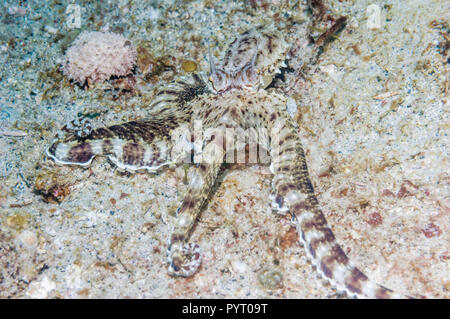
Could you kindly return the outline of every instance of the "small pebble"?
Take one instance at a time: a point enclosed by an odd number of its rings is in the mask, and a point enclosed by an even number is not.
[[[279,289],[283,287],[283,275],[278,269],[270,267],[266,267],[259,272],[257,277],[259,282],[264,288],[272,290],[275,289]]]
[[[58,28],[57,30],[56,28],[49,25],[47,25],[46,27],[45,25],[45,29],[48,33],[52,34],[56,34],[58,32]]]
[[[290,97],[287,102],[287,103],[286,107],[288,112],[293,119],[296,113],[297,113],[298,107],[296,101],[291,97]]]
[[[32,298],[41,299],[46,298],[50,292],[51,291],[56,288],[56,284],[46,276],[44,275],[41,281],[33,281],[29,286],[29,288],[26,294],[30,297]]]

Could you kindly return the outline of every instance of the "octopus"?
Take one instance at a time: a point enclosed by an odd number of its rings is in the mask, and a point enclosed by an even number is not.
[[[331,282],[339,291],[343,291],[352,297],[386,298],[401,297],[393,291],[373,282],[351,262],[337,241],[316,197],[309,175],[305,155],[299,135],[298,125],[292,118],[286,108],[289,92],[294,87],[292,83],[280,88],[280,76],[286,68],[285,60],[301,50],[292,44],[293,34],[284,35],[273,25],[264,25],[243,32],[232,41],[217,64],[209,52],[209,77],[198,73],[181,77],[161,89],[153,100],[148,118],[95,129],[88,121],[75,121],[63,127],[65,133],[54,141],[47,150],[47,155],[59,165],[75,165],[88,167],[96,156],[105,156],[120,169],[131,171],[145,170],[153,173],[164,167],[193,162],[195,169],[186,194],[176,213],[176,222],[168,243],[168,271],[170,275],[180,277],[191,277],[198,271],[202,259],[199,245],[189,241],[190,234],[224,163],[234,162],[238,156],[248,161],[269,162],[272,175],[272,208],[282,214],[289,214],[310,261],[325,279]],[[327,14],[320,1],[308,1],[316,22],[330,23],[327,30],[315,38],[311,36],[301,56],[302,62],[295,72],[294,78],[301,78],[314,64],[321,49],[338,30],[343,28],[346,18],[342,17],[336,19]]]

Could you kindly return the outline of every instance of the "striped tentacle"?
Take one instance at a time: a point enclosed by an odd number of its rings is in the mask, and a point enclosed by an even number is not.
[[[276,206],[285,207],[289,210],[302,242],[309,258],[323,277],[333,283],[341,291],[345,291],[351,296],[365,296],[371,298],[393,298],[400,297],[391,290],[370,281],[367,276],[351,263],[336,239],[320,208],[309,177],[303,148],[294,124],[287,114],[281,113],[281,116],[272,123],[271,139],[271,154],[272,162],[271,169],[274,174],[273,186],[275,193]]]
[[[95,156],[99,155],[106,156],[120,168],[129,170],[144,169],[154,170],[169,160],[169,152],[171,147],[169,138],[171,131],[179,124],[174,121],[169,123],[166,121],[155,119],[150,120],[133,121],[104,128],[95,129],[87,135],[83,137],[76,135],[71,135],[61,141],[54,142],[47,151],[47,155],[59,164],[66,165],[72,165],[89,166]]]
[[[153,171],[176,160],[181,160],[178,156],[182,157],[183,152],[177,152],[177,158],[173,158],[172,149],[174,143],[173,139],[181,137],[181,143],[177,139],[177,146],[182,145],[185,152],[190,152],[190,136],[187,136],[192,112],[190,101],[208,91],[205,82],[195,73],[191,78],[182,78],[159,91],[150,107],[151,111],[147,119],[132,121],[120,124],[92,130],[90,126],[82,128],[72,127],[68,130],[69,134],[60,140],[56,140],[47,150],[47,155],[57,163],[63,165],[71,165],[88,166],[96,155],[106,156],[121,169],[134,170],[146,169]]]

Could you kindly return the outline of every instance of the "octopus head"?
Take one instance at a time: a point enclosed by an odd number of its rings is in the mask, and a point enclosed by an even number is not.
[[[228,91],[235,90],[255,91],[259,89],[261,81],[258,73],[255,66],[257,54],[256,55],[256,51],[251,61],[246,64],[241,68],[234,72],[227,72],[223,70],[216,67],[214,63],[210,52],[209,54],[210,70],[209,81],[211,82],[211,86],[215,93],[220,94],[224,93]]]

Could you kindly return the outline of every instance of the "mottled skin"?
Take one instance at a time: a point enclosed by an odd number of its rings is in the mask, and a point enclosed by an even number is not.
[[[305,156],[296,124],[286,111],[286,97],[275,90],[265,90],[279,70],[290,47],[280,33],[273,27],[260,27],[243,33],[230,44],[222,59],[222,64],[217,68],[210,56],[211,69],[209,81],[203,81],[201,77],[194,75],[191,80],[183,79],[170,85],[160,92],[154,102],[148,119],[93,130],[87,134],[72,134],[52,144],[46,153],[58,163],[65,164],[89,165],[96,155],[108,156],[118,167],[130,170],[146,169],[153,171],[164,165],[176,164],[190,156],[192,142],[201,144],[201,152],[195,163],[195,173],[189,185],[187,193],[177,212],[177,219],[170,239],[168,252],[169,262],[169,272],[172,276],[193,276],[202,262],[198,245],[189,242],[189,236],[214,183],[222,164],[235,149],[228,147],[230,140],[226,130],[265,129],[270,137],[257,140],[263,148],[269,150],[273,177],[273,207],[281,213],[289,213],[310,259],[322,276],[334,283],[339,290],[348,292],[351,296],[365,296],[375,298],[399,297],[390,290],[374,283],[352,264],[336,240],[321,210],[309,177]],[[191,134],[174,134],[178,128],[185,125],[189,132],[195,131],[195,121],[201,121],[203,132],[209,132],[200,140],[191,141]],[[311,1],[313,12],[317,11],[316,17],[321,18],[325,14],[322,7],[317,7],[318,1]],[[178,152],[174,155],[175,146],[180,144],[180,137],[188,146],[185,152]],[[336,20],[341,24],[346,21],[344,17]],[[322,37],[317,45],[325,43]]]

